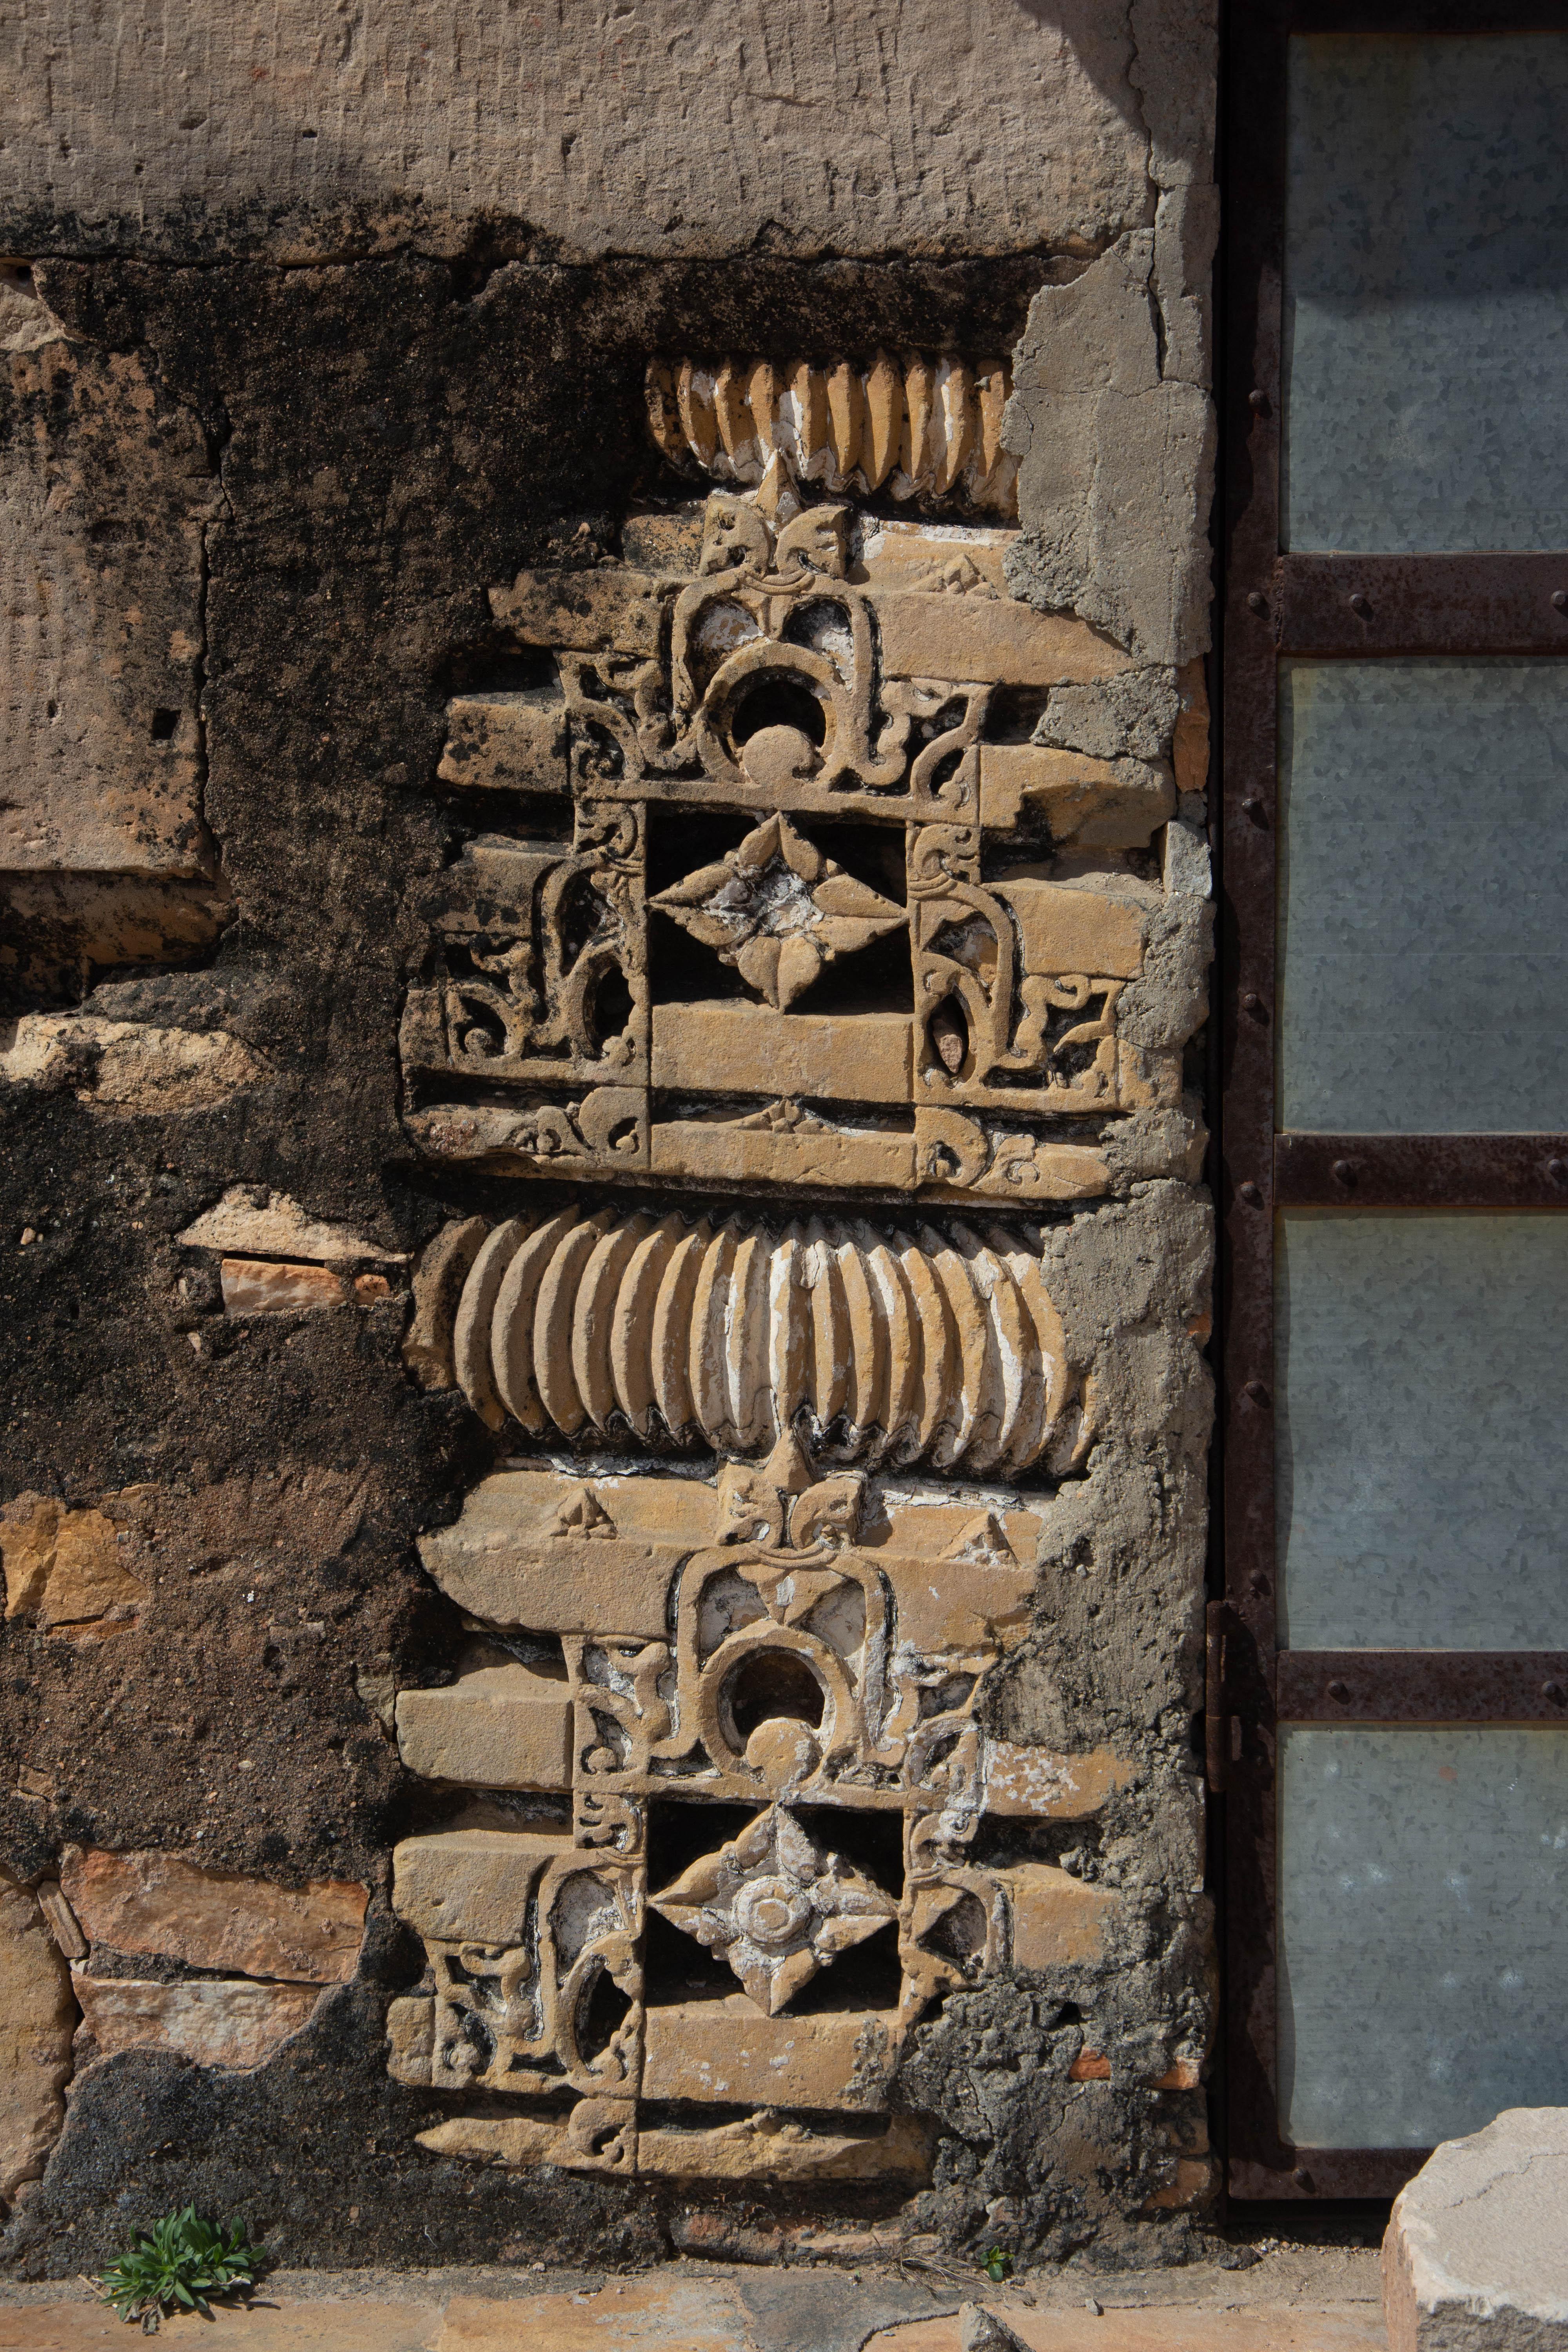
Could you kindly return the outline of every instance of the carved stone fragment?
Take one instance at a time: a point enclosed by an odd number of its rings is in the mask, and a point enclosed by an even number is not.
[[[825,1854],[788,1810],[775,1804],[758,1815],[741,1838],[702,1859],[650,1901],[657,1911],[705,1948],[721,1953],[754,2004],[774,2016],[818,1969],[889,1923],[898,1908],[890,1897],[837,1854]]]
[[[651,361],[647,371],[646,394],[650,435],[664,456],[679,467],[693,466],[724,479],[757,484],[775,453],[784,452],[802,478],[834,492],[889,490],[895,499],[949,498],[961,488],[971,506],[1016,513],[1016,464],[1000,446],[1000,417],[1010,390],[1010,372],[1004,360],[912,356],[902,365],[880,351],[866,367],[843,360],[818,365],[801,360],[782,367],[736,359]]]
[[[1026,1233],[953,1227],[952,1236],[815,1219],[774,1231],[737,1216],[721,1224],[564,1212],[538,1223],[520,1218],[496,1230],[477,1252],[455,1308],[451,1350],[458,1381],[476,1410],[495,1427],[505,1412],[526,1429],[711,1444],[737,1453],[762,1450],[784,1436],[801,1416],[843,1457],[1021,1471],[1078,1437],[1068,1419],[1075,1392],[1062,1328]],[[963,1147],[964,1118],[937,1131]]]

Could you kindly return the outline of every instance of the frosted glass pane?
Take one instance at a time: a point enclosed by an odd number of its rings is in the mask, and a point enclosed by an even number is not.
[[[1297,2147],[1423,2147],[1479,2129],[1507,2105],[1568,2105],[1568,1732],[1491,1727],[1379,1729],[1287,1727],[1279,1740],[1279,2108],[1282,2135]]]
[[[1279,676],[1281,833],[1279,1047],[1281,1126],[1334,1131],[1494,1131],[1568,1129],[1568,659],[1427,657],[1335,663],[1285,661]]]
[[[1278,1220],[1276,1266],[1276,1471],[1281,1639],[1290,1648],[1568,1648],[1568,1453],[1562,1424],[1568,1383],[1568,1217],[1553,1213],[1290,1211]]]
[[[1568,546],[1568,37],[1540,36],[1305,36],[1289,42],[1285,327],[1286,385],[1282,530],[1289,548],[1394,551]]]

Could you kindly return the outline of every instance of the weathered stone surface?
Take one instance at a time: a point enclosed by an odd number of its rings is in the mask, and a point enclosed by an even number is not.
[[[289,1194],[240,1185],[229,1187],[219,1201],[178,1235],[184,1245],[332,1265],[363,1258],[381,1264],[403,1264],[406,1254],[393,1251],[344,1227],[312,1219]]]
[[[197,688],[204,632],[201,596],[203,529],[217,499],[195,417],[174,404],[142,359],[61,340],[11,358],[6,398],[13,424],[0,499],[0,562],[5,566],[6,680],[1,742],[9,804],[0,815],[0,868],[48,874],[79,870],[189,878],[212,876],[212,849],[201,821]],[[135,483],[135,514],[125,512],[127,476]]]
[[[416,233],[451,250],[470,218],[515,222],[519,249],[548,256],[743,252],[771,235],[791,250],[976,252],[1097,244],[1145,215],[1148,143],[1128,74],[1133,48],[1123,19],[1074,0],[1047,20],[992,0],[958,33],[939,0],[834,10],[783,37],[758,10],[658,5],[630,19],[563,21],[546,40],[501,16],[465,31],[438,11],[413,19],[378,3],[357,26],[353,44],[322,46],[314,18],[293,5],[258,26],[241,15],[129,43],[113,70],[68,0],[56,0],[14,53],[6,109],[16,130],[0,187],[9,251],[52,249],[65,222],[89,221],[110,246],[177,258],[200,221],[212,246],[286,256],[382,250]],[[1173,26],[1177,66],[1208,65],[1208,43],[1182,37]],[[843,170],[844,108],[856,107],[858,170]],[[947,111],[933,118],[928,96],[940,84]],[[163,100],[174,87],[185,112],[171,116]]]
[[[121,1631],[133,1624],[138,1605],[147,1601],[147,1588],[127,1569],[121,1543],[124,1526],[97,1508],[70,1510],[53,1498],[24,1495],[0,1510],[0,1558],[4,1564],[6,1618],[20,1617],[53,1633],[75,1633],[100,1624]]]
[[[179,1854],[150,1851],[121,1853],[70,1848],[61,1862],[60,1884],[88,1936],[123,1952],[163,1955],[194,1966],[319,1985],[346,1981],[355,1972],[368,1891],[353,1881],[315,1881],[298,1890],[236,1874],[208,1870]]]
[[[661,596],[661,583],[632,570],[617,568],[603,571],[584,570],[520,574],[511,589],[492,588],[489,598],[496,618],[531,646],[649,656],[658,652],[664,604],[671,600],[668,586]]]
[[[10,2200],[24,2183],[38,2178],[64,2117],[63,2090],[71,2072],[71,2039],[77,2018],[68,1971],[33,1894],[0,1871],[0,2200]]]
[[[1155,263],[1153,234],[1140,230],[1121,239],[1069,287],[1041,290],[1017,357],[1005,436],[1019,460],[1020,535],[1007,561],[1013,592],[1046,608],[1067,607],[1108,634],[1142,662],[1182,665],[1208,644],[1209,562],[1204,532],[1212,492],[1214,424],[1211,402],[1198,383],[1163,376],[1150,292]]]
[[[239,1040],[222,1032],[195,1034],[143,1024],[110,1022],[90,1015],[29,1014],[0,1028],[0,1080],[69,1088],[79,1102],[110,1112],[174,1115],[211,1108],[266,1081],[273,1074],[266,1061]]]
[[[170,1983],[116,1977],[98,1979],[79,1969],[71,1982],[87,2027],[105,2057],[131,2049],[167,2049],[201,2065],[248,2069],[265,2063],[289,2035],[304,2026],[321,1995],[314,1985],[252,1982],[241,1979],[203,1979]]]
[[[395,1704],[398,1746],[406,1766],[426,1777],[491,1788],[549,1790],[566,1786],[570,1776],[571,1700],[567,1685],[518,1663],[471,1669],[447,1688],[400,1691]]]
[[[1557,2352],[1568,2344],[1568,2111],[1563,2108],[1506,2109],[1479,2133],[1441,2145],[1395,2200],[1383,2247],[1384,2305],[1391,2352]]]
[[[566,705],[557,687],[536,690],[457,698],[447,706],[448,735],[437,772],[439,780],[465,791],[491,790],[565,792],[568,786]]]

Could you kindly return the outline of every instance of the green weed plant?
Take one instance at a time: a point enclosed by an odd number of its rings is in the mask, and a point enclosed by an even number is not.
[[[143,2333],[157,2333],[162,2313],[186,2308],[212,2316],[208,2297],[252,2287],[260,2258],[237,2222],[226,2229],[199,2218],[193,2205],[160,2219],[148,2232],[140,2233],[97,2280],[101,2299],[113,2306],[126,2323],[140,2321]]]

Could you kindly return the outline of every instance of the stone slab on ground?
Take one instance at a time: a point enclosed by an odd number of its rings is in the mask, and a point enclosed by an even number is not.
[[[223,2352],[961,2352],[961,2305],[978,2301],[1002,2319],[1032,2352],[1386,2352],[1377,2298],[1377,2256],[1370,2250],[1284,2247],[1242,2273],[1206,2263],[1141,2273],[1041,2272],[998,2288],[955,2268],[928,2276],[867,2264],[859,2272],[804,2266],[765,2271],[689,2261],[626,2277],[467,2268],[416,2273],[276,2273],[248,2307],[216,2308],[212,2322],[186,2314],[163,2322],[163,2344]],[[5,2352],[101,2352],[132,2340],[115,2316],[77,2286],[0,2286],[0,2344]]]
[[[1385,2315],[1391,2352],[1568,2352],[1568,2107],[1506,2109],[1480,2132],[1441,2145],[1395,2201],[1383,2249]]]

